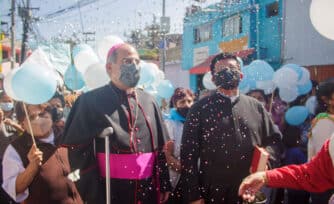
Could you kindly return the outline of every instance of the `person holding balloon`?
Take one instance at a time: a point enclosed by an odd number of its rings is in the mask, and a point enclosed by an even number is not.
[[[15,109],[18,121],[22,126],[24,130],[23,134],[9,145],[5,151],[2,163],[3,167],[3,180],[2,188],[17,202],[23,202],[27,204],[64,203],[79,204],[83,203],[75,185],[69,178],[70,172],[70,168],[68,160],[67,148],[57,147],[57,139],[54,134],[52,127],[54,119],[53,111],[49,104],[31,105],[25,105],[21,102],[18,102]]]
[[[66,122],[62,144],[71,148],[70,155],[73,169],[80,169],[80,179],[77,184],[84,201],[88,203],[105,203],[103,195],[99,195],[100,192],[110,192],[105,199],[110,198],[111,203],[148,204],[163,203],[167,201],[171,190],[167,165],[163,149],[169,138],[159,107],[152,96],[140,89],[135,88],[140,78],[140,61],[138,53],[134,47],[125,43],[113,44],[108,53],[106,63],[106,73],[110,79],[110,83],[81,95],[77,99],[71,110]],[[109,130],[110,144],[110,165],[105,162],[106,152],[104,139],[99,137],[105,130]],[[107,176],[106,166],[110,166],[110,180]],[[103,184],[110,182],[110,188]],[[94,153],[94,139],[96,148]]]
[[[242,179],[249,174],[254,148],[256,145],[264,147],[270,152],[270,161],[267,165],[272,168],[278,165],[280,158],[282,145],[280,132],[275,128],[270,116],[261,103],[255,99],[240,93],[238,87],[240,81],[243,76],[241,72],[239,62],[235,56],[225,53],[220,53],[213,58],[210,65],[212,76],[212,80],[217,87],[216,92],[209,96],[202,99],[194,104],[191,108],[187,116],[184,126],[181,145],[181,180],[184,188],[184,192],[183,196],[186,202],[193,204],[208,203],[220,203],[233,204],[243,202],[238,196],[238,187]]]
[[[330,78],[325,81],[320,83],[316,91],[316,95],[318,102],[318,106],[316,110],[317,115],[313,120],[311,124],[311,130],[308,141],[308,160],[311,160],[320,150],[322,146],[326,140],[330,135],[334,133],[334,79]],[[311,193],[312,203],[327,203],[330,197],[334,193],[333,189],[323,193],[317,194]]]

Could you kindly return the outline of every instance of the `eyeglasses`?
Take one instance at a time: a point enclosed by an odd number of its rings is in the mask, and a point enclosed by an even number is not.
[[[122,61],[123,64],[127,65],[134,64],[138,65],[140,63],[140,59],[134,58],[123,58]]]

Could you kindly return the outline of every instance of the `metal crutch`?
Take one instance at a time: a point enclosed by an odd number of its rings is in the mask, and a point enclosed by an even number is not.
[[[110,157],[109,140],[109,136],[111,136],[112,135],[114,131],[112,127],[106,127],[98,137],[100,138],[104,138],[105,140],[105,161],[106,179],[106,204],[110,204]]]

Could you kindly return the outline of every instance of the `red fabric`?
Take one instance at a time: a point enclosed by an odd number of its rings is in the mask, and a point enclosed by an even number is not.
[[[153,169],[155,160],[155,156],[153,152],[148,153],[124,154],[110,154],[110,162],[109,160],[110,168],[110,178],[127,179],[143,179],[148,178],[152,176]],[[97,158],[100,169],[100,175],[105,178],[106,176],[106,170],[105,153],[97,153]]]
[[[309,162],[302,165],[290,165],[275,169],[267,171],[266,175],[268,179],[268,186],[273,187],[291,188],[298,189],[302,189],[311,192],[322,192],[326,190],[334,188],[334,169],[331,158],[329,154],[329,140],[327,140],[322,148],[318,154]]]
[[[203,62],[189,69],[190,74],[204,74],[209,71],[210,71],[210,66],[212,59],[217,55],[211,55]],[[246,58],[256,50],[254,48],[250,48],[248,49],[235,52],[231,53],[234,55],[241,58]]]

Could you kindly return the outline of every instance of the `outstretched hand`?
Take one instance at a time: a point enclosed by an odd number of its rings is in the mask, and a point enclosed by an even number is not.
[[[258,192],[262,186],[263,187],[266,183],[266,174],[263,170],[262,172],[257,172],[253,174],[250,175],[243,180],[239,188],[239,197],[240,195],[243,199],[244,200],[248,202],[252,202],[254,201],[256,192]]]

